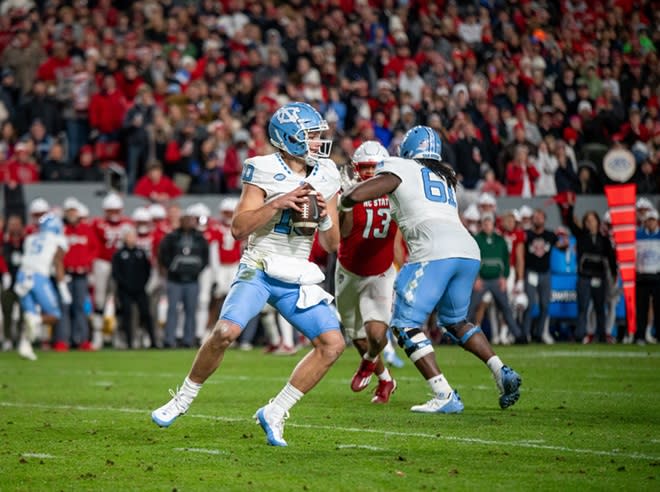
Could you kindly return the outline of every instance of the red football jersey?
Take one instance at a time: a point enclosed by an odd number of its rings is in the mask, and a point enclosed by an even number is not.
[[[235,240],[231,233],[231,227],[220,223],[217,226],[219,245],[219,249],[220,263],[227,265],[235,264],[239,262],[242,254],[242,245],[240,241]]]
[[[345,269],[359,276],[370,276],[382,274],[392,265],[394,253],[394,239],[397,231],[397,227],[391,216],[388,197],[384,196],[377,199],[366,201],[353,207],[353,226],[348,236],[341,239],[338,252],[338,260]]]
[[[89,224],[78,222],[76,225],[65,223],[64,232],[68,245],[68,249],[63,259],[64,269],[70,273],[83,274],[87,273],[91,270],[93,261],[98,255],[99,249],[99,245],[96,234]]]
[[[155,231],[151,230],[145,234],[137,234],[137,238],[136,243],[137,247],[145,251],[147,256],[151,261],[154,249],[153,247]]]
[[[523,230],[517,228],[512,231],[501,230],[501,234],[504,238],[507,244],[510,254],[510,266],[515,267],[516,263],[515,250],[518,244],[525,244],[525,234]]]
[[[102,217],[96,219],[92,226],[97,237],[99,248],[98,258],[111,262],[112,257],[121,244],[121,238],[123,231],[124,224],[130,224],[131,220],[123,216],[118,222],[110,222]]]

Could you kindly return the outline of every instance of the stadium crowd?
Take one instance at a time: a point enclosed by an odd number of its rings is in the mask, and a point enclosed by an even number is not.
[[[23,204],[8,200],[21,185],[42,181],[101,180],[106,169],[124,169],[128,190],[151,203],[125,219],[117,200],[106,198],[104,217],[84,219],[84,205],[74,201],[61,205],[66,218],[82,214],[94,252],[87,256],[69,255],[85,264],[68,265],[69,273],[92,278],[93,299],[85,309],[82,293],[76,311],[90,317],[96,333],[104,320],[114,319],[113,304],[107,302],[113,255],[125,240],[123,223],[134,223],[137,245],[149,253],[152,279],[159,277],[158,245],[167,232],[179,228],[181,211],[174,200],[183,193],[240,193],[243,159],[272,152],[266,129],[273,110],[289,100],[308,101],[328,120],[334,162],[346,165],[361,142],[378,139],[393,155],[404,133],[417,124],[430,125],[443,139],[443,159],[455,168],[467,205],[462,218],[487,254],[497,230],[505,239],[507,259],[494,269],[483,269],[471,316],[490,321],[493,342],[554,341],[548,317],[549,289],[543,287],[553,268],[580,270],[577,250],[571,203],[562,204],[566,229],[545,231],[543,212],[523,209],[497,212],[497,197],[569,196],[601,193],[608,179],[603,170],[603,156],[614,147],[632,151],[636,168],[633,178],[641,196],[660,192],[660,65],[657,58],[660,12],[650,0],[481,1],[321,1],[255,2],[240,0],[186,2],[170,1],[52,1],[10,0],[0,5],[0,178],[5,188],[4,260],[25,234]],[[197,339],[217,312],[219,276],[201,290]],[[144,284],[152,309],[140,316],[143,325],[159,323],[158,306],[165,283],[153,280]],[[221,243],[209,211],[197,207],[183,213],[194,219],[209,243]],[[607,340],[614,322],[599,311],[590,333],[571,332],[570,338]],[[657,235],[656,204],[640,202],[640,228]],[[58,344],[85,347],[91,336],[72,322]],[[586,284],[579,298],[615,299],[616,288],[603,289]],[[513,245],[541,238],[545,252],[534,259]],[[564,267],[553,264],[551,254],[563,251]],[[509,281],[505,300],[493,286]],[[580,303],[580,316],[586,319],[589,300]],[[160,331],[145,329],[160,346]],[[658,270],[647,272],[656,290]],[[502,323],[489,305],[494,302],[502,313]],[[646,339],[646,325],[637,332],[638,340]],[[526,280],[530,269],[536,276],[535,286]],[[531,299],[538,299],[539,313],[533,313]],[[609,284],[616,286],[616,272],[611,270]],[[30,215],[44,213],[42,202]],[[4,320],[12,320],[10,304]],[[171,325],[167,344],[173,345]]]

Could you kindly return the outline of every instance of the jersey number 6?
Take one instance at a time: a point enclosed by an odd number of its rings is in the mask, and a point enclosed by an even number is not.
[[[445,186],[445,182],[438,179],[432,179],[432,176],[437,176],[427,168],[422,168],[421,172],[424,188],[425,195],[428,200],[441,203],[447,203],[451,206],[455,207],[457,206],[454,195],[453,188]]]

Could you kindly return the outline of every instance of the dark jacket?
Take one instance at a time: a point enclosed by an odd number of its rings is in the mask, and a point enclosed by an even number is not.
[[[143,292],[150,276],[151,269],[151,265],[149,260],[143,249],[137,247],[129,248],[125,246],[115,252],[112,258],[112,275],[117,285],[118,289],[130,293],[136,293]]]
[[[167,280],[182,283],[189,282],[196,282],[201,271],[208,265],[209,253],[209,247],[208,243],[201,232],[194,230],[185,231],[179,228],[166,235],[160,244],[158,257],[160,265],[167,270]]]
[[[602,234],[598,233],[595,235],[590,234],[586,229],[579,226],[575,221],[572,207],[569,207],[568,212],[564,217],[564,221],[576,238],[578,269],[579,276],[604,278],[606,271],[605,266],[608,264],[612,277],[616,277],[617,267],[615,252],[610,239]]]

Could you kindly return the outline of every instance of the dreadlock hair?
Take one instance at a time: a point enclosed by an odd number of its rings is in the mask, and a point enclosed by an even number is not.
[[[444,178],[448,185],[456,189],[458,183],[458,179],[456,173],[452,167],[448,164],[444,162],[432,159],[416,159],[418,162],[426,167],[431,171],[440,177]]]

